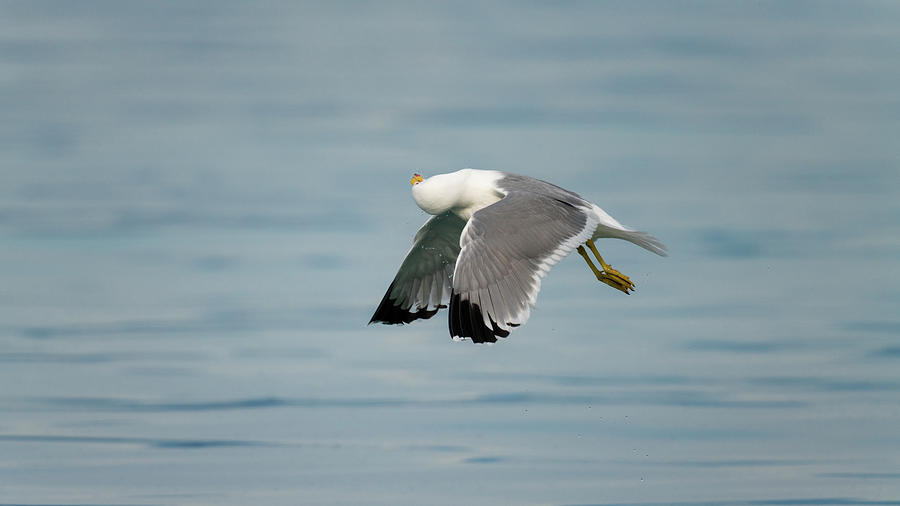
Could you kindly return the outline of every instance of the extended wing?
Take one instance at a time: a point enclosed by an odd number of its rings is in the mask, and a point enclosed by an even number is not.
[[[450,299],[451,283],[456,261],[460,251],[460,235],[466,224],[464,220],[451,212],[431,217],[420,229],[415,236],[413,244],[369,323],[379,322],[389,324],[409,323],[417,319],[426,319],[432,317],[441,308],[446,307]]]
[[[498,337],[507,337],[511,328],[525,323],[530,315],[530,307],[535,304],[542,278],[550,268],[579,245],[591,237],[597,224],[596,217],[584,206],[543,195],[513,191],[497,202],[474,213],[461,236],[462,247],[453,277],[453,291],[450,304],[449,326],[452,337],[472,338],[473,342],[495,342]]]

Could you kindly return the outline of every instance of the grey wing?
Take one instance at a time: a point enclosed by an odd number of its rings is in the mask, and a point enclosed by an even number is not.
[[[461,235],[462,247],[453,276],[453,289],[450,302],[449,327],[453,338],[472,338],[473,342],[495,342],[498,337],[507,337],[511,329],[526,322],[530,315],[530,307],[535,304],[542,278],[550,268],[580,244],[589,239],[597,224],[595,217],[584,207],[548,196],[512,191],[496,203],[475,212]]]
[[[389,324],[409,323],[417,319],[425,319],[430,318],[449,303],[451,288],[451,280],[458,255],[460,251],[460,235],[467,222],[451,212],[431,217],[417,232],[412,247],[409,251],[369,323],[379,322]]]
[[[665,246],[660,240],[645,232],[634,230],[624,226],[598,206],[592,204],[582,198],[577,194],[548,182],[522,175],[505,173],[504,177],[499,180],[498,184],[504,191],[521,191],[538,194],[577,206],[591,207],[599,220],[593,235],[593,239],[606,237],[622,239],[633,243],[660,256],[667,256],[667,250]]]

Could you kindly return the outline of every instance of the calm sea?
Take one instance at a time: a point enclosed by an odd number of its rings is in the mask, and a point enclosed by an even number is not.
[[[4,1],[0,11],[0,505],[495,504],[576,505],[899,505],[900,496],[900,4],[894,2],[263,2]],[[444,315],[408,326],[365,326],[425,217],[411,199],[408,179],[466,167],[493,168],[539,177],[579,192],[624,223],[657,234],[671,249],[665,260],[623,242],[598,243],[607,260],[638,283],[637,293],[627,297],[597,282],[577,255],[562,261],[547,277],[531,321],[494,347],[450,342]]]

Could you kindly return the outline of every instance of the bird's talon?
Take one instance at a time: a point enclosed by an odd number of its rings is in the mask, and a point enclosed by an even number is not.
[[[598,280],[611,287],[623,292],[624,293],[629,294],[629,290],[633,291],[635,289],[635,285],[628,280],[627,281],[619,277],[611,275],[608,273],[599,272],[596,276]]]
[[[621,284],[633,287],[634,283],[630,279],[629,277],[614,269],[610,268],[604,271],[604,274],[619,281]]]

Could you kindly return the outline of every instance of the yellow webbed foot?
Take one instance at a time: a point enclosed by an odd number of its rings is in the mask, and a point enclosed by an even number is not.
[[[632,281],[626,276],[618,271],[607,266],[601,274],[597,276],[598,280],[628,295],[630,291],[634,291],[636,287]]]
[[[635,284],[631,281],[629,277],[614,269],[607,263],[603,260],[592,241],[585,242],[600,263],[602,268],[602,272],[596,269],[590,261],[584,248],[579,246],[579,251],[592,268],[593,271],[598,280],[626,294],[636,289]]]

